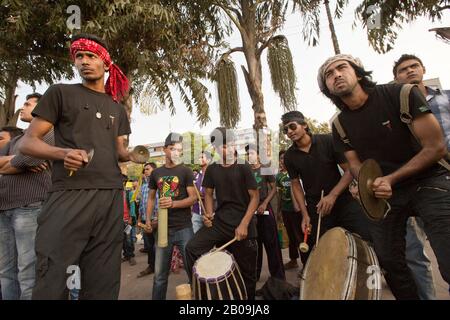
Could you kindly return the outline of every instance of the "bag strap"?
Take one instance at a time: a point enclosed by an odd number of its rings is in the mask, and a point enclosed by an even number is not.
[[[409,104],[409,99],[410,93],[413,87],[418,87],[414,84],[404,84],[401,89],[400,94],[400,117],[401,121],[407,125],[411,133],[418,143],[421,145],[419,140],[415,134],[412,127],[412,122],[413,118],[410,113]],[[437,161],[441,166],[450,171],[450,165],[444,158]]]
[[[332,122],[336,129],[343,143],[347,145],[348,146],[353,148],[348,137],[347,136],[345,131],[341,124],[339,118],[339,114],[341,113],[337,113],[332,120]]]

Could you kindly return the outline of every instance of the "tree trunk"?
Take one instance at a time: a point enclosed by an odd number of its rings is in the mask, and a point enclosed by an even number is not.
[[[256,15],[254,1],[248,0],[241,0],[242,16],[242,23],[241,25],[245,32],[241,32],[244,53],[248,68],[242,67],[249,94],[252,100],[252,108],[254,112],[254,129],[258,130],[267,127],[267,121],[264,109],[264,97],[262,91],[262,70],[261,59],[257,52],[258,47],[256,29]]]
[[[15,118],[15,104],[17,97],[15,93],[17,87],[18,77],[15,71],[7,75],[7,86],[5,89],[5,99],[4,103],[0,107],[0,128],[7,125],[11,125],[15,126],[17,122],[18,113]]]
[[[339,54],[340,54],[340,50],[336,33],[334,26],[333,20],[328,0],[325,0],[324,3],[326,10],[329,24],[329,28],[331,33],[331,36],[335,53],[336,55]]]

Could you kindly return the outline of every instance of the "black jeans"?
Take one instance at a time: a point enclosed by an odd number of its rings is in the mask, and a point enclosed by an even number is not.
[[[303,241],[301,229],[301,223],[302,217],[301,212],[289,211],[282,211],[282,215],[284,224],[285,225],[289,240],[289,256],[290,260],[296,260],[299,256],[299,244]]]
[[[425,179],[419,181],[417,191],[412,199],[413,211],[416,215],[420,216],[424,223],[424,229],[430,242],[432,248],[436,256],[440,272],[445,281],[450,285],[450,174],[444,171],[443,174]]]
[[[186,259],[187,265],[186,269],[188,272],[190,283],[192,283],[192,269],[196,261],[200,256],[209,251],[216,245],[218,247],[224,244],[234,238],[234,229],[225,226],[220,222],[216,220],[213,220],[213,226],[209,228],[205,227],[201,228],[188,243],[186,247]],[[255,300],[256,282],[257,248],[258,246],[256,238],[252,238],[235,242],[225,249],[232,253],[238,265],[246,287],[248,298],[250,300]]]
[[[128,259],[135,256],[134,252],[135,248],[134,242],[132,236],[132,232],[133,232],[130,228],[130,232],[129,234],[123,233],[123,247],[122,245],[123,253],[123,257]],[[124,228],[126,228],[128,224],[124,222]]]
[[[148,253],[147,252],[148,258],[148,263],[149,267],[153,270],[155,270],[155,240],[154,233],[149,233],[143,232],[144,247],[147,247]]]
[[[384,271],[384,275],[387,283],[396,299],[403,300],[419,300],[417,288],[410,269],[407,265],[405,257],[406,241],[406,226],[407,220],[411,212],[411,195],[413,195],[416,189],[415,184],[411,184],[398,189],[394,189],[392,198],[388,200],[392,208],[390,213],[380,222],[371,221],[370,231],[375,251],[381,267]]]
[[[257,273],[256,278],[259,282],[262,267],[263,257],[263,245],[265,249],[268,262],[269,271],[271,276],[280,279],[285,280],[285,274],[281,251],[280,244],[278,238],[278,233],[276,220],[272,209],[269,203],[267,209],[270,215],[256,215],[257,219],[258,245]]]

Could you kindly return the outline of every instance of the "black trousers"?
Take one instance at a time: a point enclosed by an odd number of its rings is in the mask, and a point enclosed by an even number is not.
[[[321,223],[320,236],[330,229],[336,227],[341,227],[353,233],[360,235],[364,240],[369,241],[371,240],[371,235],[369,231],[370,226],[370,222],[363,210],[358,202],[349,196],[340,196],[337,200],[330,214],[321,218]],[[318,203],[318,199],[307,199],[308,206],[307,207],[311,222],[312,228],[307,242],[310,249],[307,253],[300,252],[300,256],[303,264],[305,264],[314,245],[315,245],[319,216],[317,213],[316,207]],[[301,230],[301,241],[303,241],[304,235]]]
[[[155,237],[153,232],[149,233],[143,232],[144,247],[147,247],[148,253],[147,252],[148,258],[148,263],[149,267],[153,270],[155,270]]]
[[[282,211],[282,215],[284,224],[285,225],[289,240],[289,256],[290,260],[295,260],[299,258],[299,245],[303,240],[302,236],[301,227],[302,216],[300,212],[290,211]]]
[[[38,218],[38,226],[36,238],[36,252],[37,256],[36,271],[36,282],[32,297],[34,299],[68,299],[68,289],[72,289],[69,277],[71,277],[74,269],[79,268],[81,284],[80,299],[117,299],[119,294],[121,269],[121,254],[123,235],[123,203],[122,190],[70,190],[51,193]]]
[[[188,272],[190,283],[192,283],[192,269],[196,261],[200,256],[209,251],[215,246],[219,247],[235,237],[234,228],[227,226],[217,220],[213,220],[213,226],[209,228],[207,227],[202,227],[187,244],[186,249],[186,269]],[[226,249],[232,253],[238,265],[246,287],[249,300],[254,300],[256,288],[256,271],[257,249],[258,245],[255,238],[248,238],[244,240],[235,242]]]
[[[430,244],[436,256],[442,278],[450,285],[450,173],[444,172],[440,175],[431,177],[418,181],[418,185],[417,190],[412,199],[413,211],[416,215],[420,217],[424,223],[424,229],[430,242]]]
[[[394,295],[398,299],[419,300],[416,286],[410,270],[407,266],[405,259],[405,240],[407,219],[411,214],[419,216],[423,220],[425,232],[430,241],[431,246],[437,258],[441,274],[446,282],[450,283],[450,175],[444,171],[441,175],[431,176],[416,183],[411,183],[394,190],[393,197],[388,200],[393,209],[381,223],[372,223],[371,232],[376,253],[382,267],[385,271],[385,278]]]
[[[285,280],[285,274],[280,245],[278,238],[278,232],[276,220],[272,209],[269,203],[267,209],[270,215],[256,215],[257,219],[258,244],[257,277],[257,281],[259,281],[262,267],[263,257],[263,245],[265,249],[268,262],[269,271],[271,276],[280,279]]]

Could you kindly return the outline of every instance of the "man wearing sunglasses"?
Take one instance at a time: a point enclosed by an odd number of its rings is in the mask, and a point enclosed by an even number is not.
[[[308,239],[308,244],[312,249],[316,236],[319,214],[322,214],[320,234],[322,234],[331,228],[339,226],[358,234],[365,239],[369,240],[368,221],[358,202],[354,200],[348,190],[348,186],[352,180],[344,155],[335,151],[333,145],[333,140],[331,134],[321,134],[313,135],[310,130],[302,113],[298,111],[292,111],[282,115],[283,131],[293,143],[284,156],[284,162],[290,178],[292,191],[295,199],[299,205],[302,216],[301,228],[303,235],[311,223],[311,233]],[[301,260],[304,265],[310,253],[301,253]],[[341,175],[338,165],[342,170],[344,175]]]

